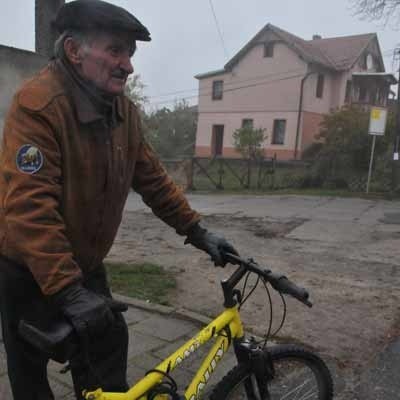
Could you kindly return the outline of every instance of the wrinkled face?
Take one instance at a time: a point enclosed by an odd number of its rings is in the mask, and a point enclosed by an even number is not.
[[[133,71],[131,60],[135,50],[135,45],[131,37],[127,34],[117,34],[105,32],[92,34],[88,43],[78,46],[76,54],[76,62],[72,61],[81,76],[92,83],[98,88],[110,95],[118,95],[123,93],[127,78]]]

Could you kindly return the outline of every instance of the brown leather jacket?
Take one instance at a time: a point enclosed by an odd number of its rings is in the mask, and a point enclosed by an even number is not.
[[[137,109],[129,100],[122,96],[117,99],[114,127],[110,128],[80,87],[67,76],[54,62],[24,85],[15,96],[5,123],[0,164],[0,254],[29,268],[44,294],[48,295],[81,278],[82,271],[91,270],[100,264],[110,249],[121,221],[124,205],[131,187],[138,192],[157,216],[183,234],[199,220],[199,215],[190,208],[183,194],[174,184],[143,137]]]

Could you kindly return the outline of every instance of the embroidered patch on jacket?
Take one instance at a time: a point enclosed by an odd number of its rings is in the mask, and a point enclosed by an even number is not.
[[[40,170],[43,164],[43,156],[41,152],[38,148],[34,146],[29,144],[25,144],[19,148],[16,158],[16,163],[17,167],[21,172],[29,174],[33,174]]]

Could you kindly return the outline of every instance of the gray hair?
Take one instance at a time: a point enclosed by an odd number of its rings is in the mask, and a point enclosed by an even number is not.
[[[67,38],[71,38],[76,41],[80,45],[86,47],[90,47],[90,42],[91,36],[89,32],[83,32],[79,30],[66,30],[59,36],[55,42],[54,47],[54,59],[60,59],[65,58],[64,42]]]

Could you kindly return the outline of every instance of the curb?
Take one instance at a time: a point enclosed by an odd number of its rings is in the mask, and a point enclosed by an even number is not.
[[[157,313],[161,315],[168,315],[183,319],[203,326],[209,324],[212,320],[212,318],[206,316],[198,313],[194,311],[188,310],[182,307],[178,308],[156,304],[114,293],[113,292],[113,297],[117,300],[121,301],[129,305],[129,306],[141,309],[145,311]],[[263,332],[258,331],[258,329],[247,329],[247,332],[253,335],[260,341],[264,336]]]
[[[113,297],[117,300],[125,303],[132,307],[141,309],[145,311],[154,312],[163,315],[169,315],[184,319],[199,324],[206,325],[213,320],[210,318],[201,314],[182,308],[183,307],[177,308],[151,303],[146,301],[137,299],[114,293],[113,292]]]

